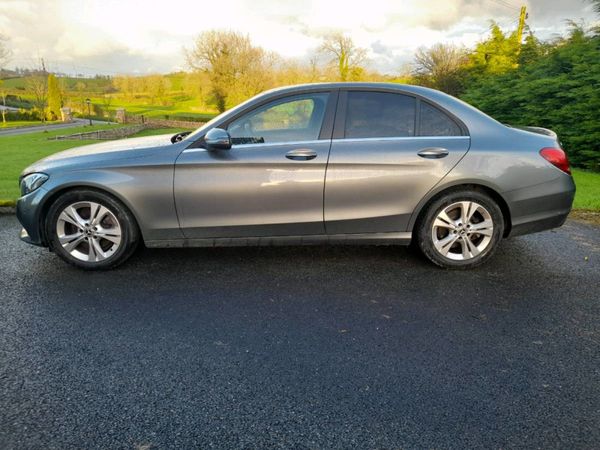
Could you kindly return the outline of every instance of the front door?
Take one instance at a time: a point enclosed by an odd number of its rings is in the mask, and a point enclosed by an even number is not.
[[[454,119],[437,107],[411,95],[394,92],[349,90],[341,93],[327,172],[324,205],[326,230],[328,234],[337,234],[406,231],[410,218],[418,203],[458,162],[469,149],[470,140],[466,130]]]
[[[324,233],[323,214],[323,196],[325,172],[332,135],[323,136],[321,130],[326,114],[333,114],[332,93],[323,91],[289,96],[271,101],[239,116],[226,126],[234,145],[230,150],[210,151],[200,148],[186,149],[177,160],[175,171],[175,199],[181,227],[186,238],[208,238],[310,235]]]

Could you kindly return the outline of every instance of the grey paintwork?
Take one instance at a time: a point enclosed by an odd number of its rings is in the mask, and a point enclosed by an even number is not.
[[[146,137],[85,146],[56,154],[31,165],[22,173],[45,172],[50,178],[41,188],[19,199],[16,212],[32,244],[46,245],[43,227],[44,215],[53,199],[66,189],[83,186],[104,190],[121,200],[134,214],[146,243],[153,246],[269,244],[284,242],[352,241],[357,240],[408,242],[418,214],[433,196],[451,187],[464,184],[475,184],[489,189],[503,208],[510,235],[535,231],[561,225],[571,207],[574,191],[572,179],[539,156],[540,148],[559,146],[553,133],[541,134],[507,127],[460,100],[427,88],[394,84],[356,83],[333,83],[289,87],[266,92],[217,117],[179,142],[172,144],[168,136]],[[275,98],[312,91],[329,91],[336,100],[338,93],[349,89],[386,90],[417,96],[432,102],[460,120],[465,129],[465,136],[429,138],[341,139],[334,118],[336,101],[328,112],[319,140],[294,143],[237,145],[230,150],[209,151],[202,146],[204,133],[215,127],[223,127],[242,114]],[[433,147],[448,149],[448,156],[440,159],[420,158],[416,152]],[[318,157],[306,161],[290,160],[284,156],[291,150],[314,151]]]

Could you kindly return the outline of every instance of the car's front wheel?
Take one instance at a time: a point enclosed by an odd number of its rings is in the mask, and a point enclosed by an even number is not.
[[[122,263],[131,256],[137,246],[139,233],[135,219],[125,206],[110,196],[98,191],[83,189],[67,192],[59,197],[51,206],[48,213],[46,223],[46,234],[50,248],[65,261],[78,267],[89,270],[97,270],[113,268]]]
[[[432,202],[417,225],[417,240],[418,246],[425,256],[436,264],[444,268],[461,269],[468,269],[482,264],[493,255],[503,235],[504,225],[502,211],[494,200],[484,193],[479,191],[462,190],[448,193]]]

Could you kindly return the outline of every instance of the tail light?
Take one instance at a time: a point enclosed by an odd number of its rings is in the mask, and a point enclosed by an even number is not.
[[[539,153],[542,157],[549,162],[562,171],[570,175],[571,175],[571,171],[569,166],[569,162],[566,153],[562,149],[558,148],[542,148]]]

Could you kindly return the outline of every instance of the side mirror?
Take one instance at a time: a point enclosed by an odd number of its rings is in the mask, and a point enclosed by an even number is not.
[[[213,128],[207,132],[204,138],[205,143],[208,150],[227,150],[231,149],[232,145],[231,137],[227,131],[223,129],[219,128]]]

